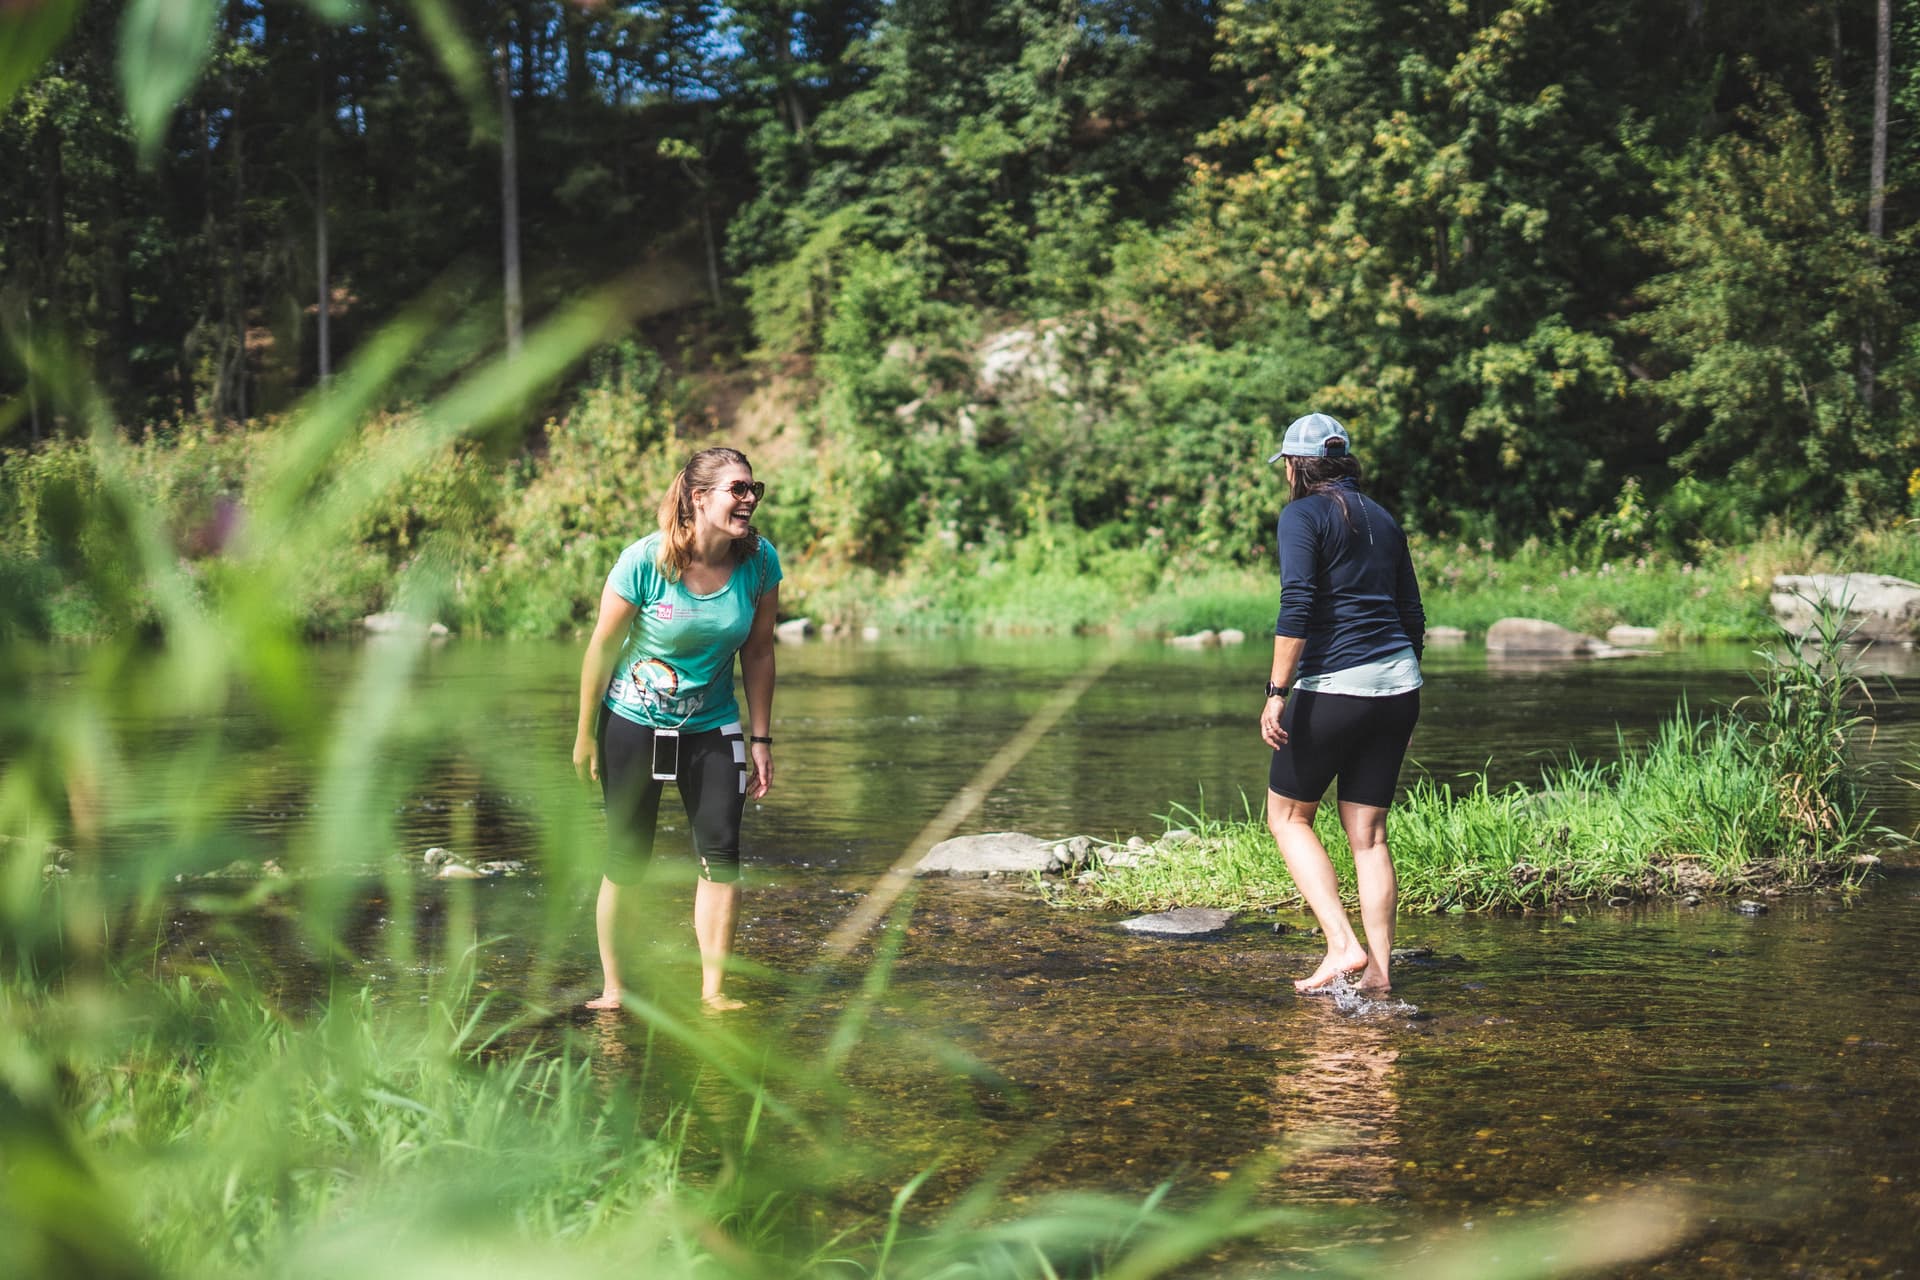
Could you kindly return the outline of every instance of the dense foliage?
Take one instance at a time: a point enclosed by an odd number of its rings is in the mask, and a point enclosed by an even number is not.
[[[656,393],[600,404],[581,428],[612,453],[583,483],[643,490],[677,442],[721,429],[778,465],[779,531],[827,574],[879,572],[1072,530],[1182,573],[1261,559],[1276,500],[1262,457],[1287,419],[1310,406],[1350,419],[1380,495],[1429,535],[1688,557],[1762,534],[1768,519],[1844,535],[1920,515],[1920,261],[1916,261],[1920,16],[1904,5],[1883,32],[1871,1],[1740,8],[1617,0],[1591,4],[1280,0],[944,3],[487,0],[200,0],[107,7],[53,0],[0,11],[12,53],[0,70],[0,277],[0,440],[13,478],[54,464],[23,451],[108,420],[174,448],[232,421],[272,424],[427,300],[466,319],[451,352],[395,370],[374,407],[397,413],[565,302],[612,280],[633,341],[666,361]],[[487,446],[490,524],[546,574],[578,570],[631,527],[588,529],[646,501],[540,471],[585,465],[559,424],[607,383],[580,357]],[[573,605],[515,602],[491,586],[474,594],[496,626],[552,627]],[[472,453],[435,454],[468,470],[421,483],[450,495],[475,479]],[[1889,125],[1876,125],[1876,74],[1885,48]],[[59,556],[29,541],[14,578]],[[737,412],[747,382],[762,383],[759,413]]]

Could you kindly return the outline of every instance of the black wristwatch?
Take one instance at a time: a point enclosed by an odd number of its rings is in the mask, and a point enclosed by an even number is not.
[[[1277,685],[1269,681],[1266,685],[1266,698],[1280,697],[1284,698],[1290,694],[1290,688]]]

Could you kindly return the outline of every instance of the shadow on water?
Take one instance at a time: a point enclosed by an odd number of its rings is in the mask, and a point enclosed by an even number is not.
[[[1009,1198],[1087,1186],[1197,1198],[1238,1169],[1261,1167],[1264,1200],[1349,1205],[1345,1242],[1456,1238],[1495,1218],[1597,1195],[1684,1185],[1707,1206],[1687,1244],[1638,1275],[1883,1274],[1920,1266],[1920,1156],[1920,874],[1896,866],[1862,895],[1781,899],[1756,918],[1714,902],[1493,917],[1402,917],[1400,944],[1432,952],[1400,967],[1391,999],[1296,997],[1290,982],[1313,966],[1313,940],[1258,918],[1204,942],[1138,938],[1106,917],[1053,912],[1005,881],[920,884],[889,985],[870,1012],[871,1030],[830,1083],[854,1100],[840,1120],[851,1148],[872,1153],[859,1177],[888,1187],[937,1162],[921,1198],[934,1206],[961,1194],[1013,1150],[1037,1149],[1005,1185]],[[821,941],[862,902],[876,875],[1000,744],[1089,659],[1090,642],[953,640],[781,650],[779,783],[747,819],[749,878],[739,940],[754,1012],[730,1025],[816,1051],[860,993],[859,954],[843,973],[821,969]],[[442,844],[470,857],[527,859],[533,874],[460,886],[422,880],[406,905],[370,887],[352,909],[349,957],[318,960],[272,901],[234,916],[204,912],[183,892],[163,950],[257,963],[294,996],[342,977],[406,1001],[448,979],[429,962],[396,965],[391,930],[417,933],[399,955],[438,956],[437,930],[471,929],[479,987],[556,1011],[527,1035],[578,1037],[606,1079],[666,1078],[699,1108],[700,1067],[640,1024],[576,1009],[597,982],[589,885],[543,877],[533,813],[565,797],[507,787],[454,752],[394,817],[403,848],[367,851],[369,874]],[[1129,651],[990,797],[969,828],[1109,836],[1155,832],[1172,803],[1235,812],[1264,786],[1264,756],[1253,731],[1264,652]],[[1644,739],[1683,695],[1697,711],[1725,706],[1751,690],[1744,648],[1514,672],[1469,649],[1434,652],[1414,761],[1440,778],[1486,768],[1497,786],[1574,752],[1598,759]],[[566,753],[577,657],[569,647],[467,644],[434,653],[425,680],[475,701],[500,736],[527,751]],[[1891,763],[1920,759],[1920,669],[1890,654],[1876,709],[1871,800],[1896,831],[1920,824],[1920,793],[1892,778]],[[256,743],[257,777],[233,818],[262,855],[314,802],[247,715],[235,712],[231,736]],[[668,946],[670,963],[691,970],[690,936]],[[868,1185],[848,1186],[843,1202],[873,1209]],[[342,648],[331,670],[344,687],[354,654]],[[669,804],[663,839],[685,841]]]

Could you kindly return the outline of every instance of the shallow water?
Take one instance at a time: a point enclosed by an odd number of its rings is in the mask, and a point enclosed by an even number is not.
[[[1632,1275],[1893,1275],[1920,1267],[1920,1160],[1910,1136],[1920,1130],[1920,873],[1896,865],[1860,895],[1778,899],[1758,918],[1713,902],[1500,917],[1403,916],[1398,943],[1435,953],[1400,970],[1390,1002],[1297,998],[1288,981],[1312,968],[1311,941],[1247,918],[1221,938],[1187,942],[1136,938],[1103,916],[1053,912],[1003,882],[923,883],[873,1029],[840,1075],[864,1100],[846,1115],[849,1136],[881,1166],[844,1190],[849,1209],[883,1209],[884,1188],[940,1157],[923,1198],[938,1204],[1028,1141],[1039,1147],[1008,1179],[1010,1198],[1073,1185],[1143,1192],[1169,1179],[1189,1199],[1256,1169],[1262,1202],[1335,1203],[1339,1217],[1226,1252],[1225,1262],[1307,1263],[1327,1243],[1363,1241],[1419,1250],[1467,1239],[1528,1210],[1649,1188],[1685,1198],[1693,1226],[1684,1243]],[[1265,753],[1255,734],[1266,647],[1196,652],[1075,640],[942,640],[781,648],[775,792],[750,811],[741,953],[771,972],[743,983],[757,1010],[740,1028],[779,1023],[807,1046],[857,997],[858,977],[828,968],[804,1002],[787,985],[816,969],[822,940],[934,814],[1058,687],[1096,660],[1114,664],[964,827],[1051,835],[1155,835],[1174,804],[1232,814],[1264,789]],[[1721,708],[1752,689],[1746,649],[1696,649],[1644,659],[1514,669],[1467,648],[1432,651],[1414,764],[1441,778],[1485,768],[1497,785],[1574,752],[1598,759],[1643,739],[1683,695],[1695,709]],[[591,812],[591,802],[531,762],[566,757],[577,657],[572,647],[450,644],[429,657],[425,688],[483,707],[492,739],[530,762],[522,773],[451,742],[429,784],[407,788],[395,805],[395,849],[370,853],[372,866],[442,843],[471,856],[541,859],[540,811],[556,803]],[[430,932],[472,912],[485,985],[569,1008],[598,981],[586,890],[538,875],[452,889],[426,882],[414,891]],[[1920,761],[1920,665],[1899,653],[1877,656],[1874,802],[1894,830],[1920,827],[1920,793],[1893,777],[1893,761]],[[236,712],[229,736],[259,743],[258,771],[232,812],[263,854],[317,806],[256,721]],[[291,984],[312,967],[287,920],[264,912],[236,932],[208,931],[183,909],[176,935],[188,950],[248,947]],[[433,964],[395,965],[383,942],[407,911],[371,890],[353,917],[362,979],[404,998],[436,978]],[[618,1073],[640,1058],[630,1033],[585,1015],[567,1015]],[[321,679],[344,691],[361,651],[325,653]]]

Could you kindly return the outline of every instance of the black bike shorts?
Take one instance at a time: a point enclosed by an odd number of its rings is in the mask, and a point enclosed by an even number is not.
[[[715,729],[680,735],[677,786],[691,825],[693,849],[699,859],[701,877],[726,884],[738,880],[740,831],[748,774],[742,728],[737,722]],[[600,766],[608,825],[608,847],[604,873],[608,880],[626,886],[642,879],[651,860],[663,781],[653,779],[653,730],[603,708],[599,728]]]
[[[1285,798],[1318,804],[1330,783],[1337,779],[1339,801],[1383,808],[1389,807],[1419,713],[1420,691],[1416,689],[1388,697],[1368,697],[1297,690],[1286,699],[1281,720],[1289,741],[1272,754],[1269,789]]]

